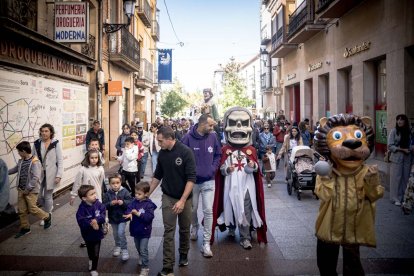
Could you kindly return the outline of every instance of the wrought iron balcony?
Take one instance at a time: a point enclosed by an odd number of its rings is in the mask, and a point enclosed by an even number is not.
[[[151,26],[152,17],[151,14],[151,8],[147,0],[138,0],[139,3],[137,11],[139,17],[142,21],[144,25],[148,28],[152,27]]]
[[[271,37],[268,31],[269,30],[262,30],[261,35],[261,45],[267,45],[267,42],[268,44],[271,40]]]
[[[81,49],[81,53],[93,59],[95,59],[95,36],[89,34],[89,43],[85,44],[82,45]]]
[[[353,8],[361,2],[363,1],[361,0],[316,0],[317,5],[316,6],[316,14],[318,14],[318,18],[339,18],[347,12]]]
[[[152,38],[156,41],[159,41],[160,37],[160,33],[159,24],[157,20],[153,20],[152,22],[151,31]]]
[[[115,33],[110,34],[110,43],[109,47],[110,55],[110,61],[118,65],[131,71],[140,71],[140,53],[139,42],[127,29],[123,28],[121,30]]]
[[[289,26],[287,38],[290,43],[302,43],[304,42],[317,33],[325,28],[325,23],[320,23],[314,24],[315,12],[315,5],[313,0],[305,0],[289,17]]]
[[[37,1],[17,0],[2,0],[0,3],[0,16],[8,18],[24,26],[36,31],[37,25],[37,19],[38,15],[37,6]]]
[[[139,73],[137,78],[135,78],[135,84],[137,87],[148,88],[153,88],[154,75],[153,72],[153,64],[147,60],[143,58],[141,60],[141,65]]]
[[[270,54],[272,58],[282,58],[286,56],[287,54],[296,49],[298,44],[294,43],[288,43],[287,40],[287,33],[289,26],[281,26],[277,31],[272,37],[272,50]]]

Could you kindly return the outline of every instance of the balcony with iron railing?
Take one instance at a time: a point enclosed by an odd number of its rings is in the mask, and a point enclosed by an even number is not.
[[[114,33],[110,34],[110,40],[109,49],[110,55],[109,57],[110,61],[118,65],[131,71],[139,71],[140,67],[140,52],[139,43],[137,39],[127,30],[129,29],[122,28],[121,31]]]
[[[316,0],[316,13],[319,19],[320,18],[339,18],[353,8],[359,4],[363,0]]]
[[[153,20],[152,22],[151,31],[152,38],[156,41],[159,41],[160,37],[160,33],[159,24],[157,20]]]
[[[143,57],[141,60],[141,65],[140,70],[138,76],[139,77],[135,79],[135,84],[137,87],[146,88],[153,88],[154,76],[153,71],[153,64]]]
[[[273,34],[272,39],[272,45],[271,52],[270,54],[272,58],[282,58],[286,56],[287,54],[296,49],[298,44],[294,43],[288,43],[287,40],[287,33],[289,26],[282,26]]]
[[[325,23],[322,22],[314,23],[315,13],[315,5],[314,0],[305,0],[289,17],[289,28],[287,38],[290,43],[302,43],[306,41],[317,33],[325,28]]]
[[[138,7],[137,12],[139,17],[142,21],[144,25],[148,28],[152,27],[151,26],[152,17],[151,14],[151,8],[147,0],[138,0]]]
[[[270,31],[267,29],[265,29],[261,31],[261,45],[267,45],[271,40]]]

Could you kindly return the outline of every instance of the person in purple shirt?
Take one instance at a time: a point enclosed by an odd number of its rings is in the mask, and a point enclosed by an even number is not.
[[[209,258],[213,256],[210,246],[210,240],[212,231],[213,215],[213,205],[215,189],[215,182],[214,177],[220,163],[221,153],[221,145],[217,138],[216,134],[213,130],[216,123],[210,114],[204,114],[200,116],[198,121],[182,139],[182,143],[186,145],[193,151],[196,162],[196,183],[193,188],[192,209],[192,227],[190,233],[190,239],[195,241],[198,237],[198,232],[199,226],[197,214],[200,194],[201,195],[204,219],[203,244],[201,251],[204,257]]]
[[[141,267],[141,270],[139,276],[149,276],[149,268],[148,264],[149,260],[148,249],[149,238],[151,237],[152,228],[152,224],[154,217],[154,212],[157,207],[149,198],[150,185],[148,182],[140,181],[135,187],[135,199],[129,204],[124,217],[130,220],[130,233],[134,240],[135,245],[139,255],[139,259],[138,262]]]
[[[89,270],[92,276],[98,276],[97,268],[101,243],[101,241],[104,237],[103,228],[103,224],[105,223],[106,209],[104,205],[97,199],[95,187],[91,185],[82,185],[78,191],[78,195],[82,200],[82,201],[76,214],[76,218],[79,226],[82,237],[86,244],[89,260]]]

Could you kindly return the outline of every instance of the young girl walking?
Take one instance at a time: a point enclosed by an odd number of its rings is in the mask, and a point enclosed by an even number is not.
[[[81,164],[82,165],[75,179],[71,193],[70,205],[73,205],[75,199],[77,195],[78,188],[82,185],[91,185],[95,187],[97,198],[102,203],[102,184],[104,180],[105,175],[101,160],[99,156],[99,151],[94,149],[89,150],[85,156],[85,158]]]

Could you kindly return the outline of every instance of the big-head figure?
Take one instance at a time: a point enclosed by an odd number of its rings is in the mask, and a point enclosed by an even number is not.
[[[220,169],[216,175],[216,182],[215,199],[213,209],[213,232],[216,225],[220,225],[220,230],[225,231],[228,227],[230,232],[234,232],[236,225],[239,229],[242,247],[248,249],[252,248],[250,230],[256,228],[258,242],[267,242],[266,232],[267,230],[265,216],[264,194],[256,150],[252,145],[253,122],[251,112],[245,108],[239,107],[232,107],[224,114],[224,133],[227,144],[222,147],[222,155]],[[211,240],[214,241],[214,233]]]

